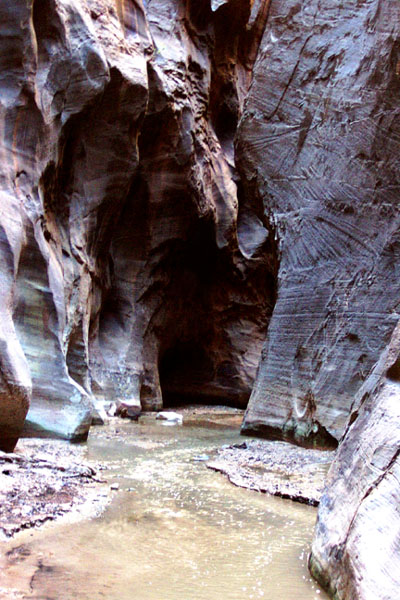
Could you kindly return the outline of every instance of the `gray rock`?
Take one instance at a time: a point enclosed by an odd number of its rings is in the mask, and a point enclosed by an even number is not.
[[[382,352],[396,323],[400,290],[399,236],[400,214],[398,208],[399,123],[397,119],[399,80],[397,64],[400,33],[400,5],[397,1],[355,3],[330,0],[321,4],[316,0],[295,4],[289,0],[272,2],[237,137],[237,164],[241,173],[248,210],[263,212],[264,225],[273,235],[278,283],[276,301],[255,384],[244,421],[243,432],[279,437],[307,445],[334,447],[345,430],[355,394]]]
[[[206,454],[201,454],[193,457],[193,461],[198,462],[205,462],[209,460],[210,458],[210,456]]]
[[[156,418],[158,420],[164,421],[164,422],[172,424],[176,424],[180,425],[183,424],[183,416],[180,414],[175,412],[169,411],[164,411],[157,413]]]
[[[328,469],[334,457],[334,452],[307,449],[284,442],[263,440],[251,440],[248,444],[242,445],[236,444],[229,446],[222,446],[217,456],[207,463],[207,468],[226,474],[230,482],[237,486],[271,494],[299,502],[317,506],[321,497]]]
[[[310,562],[311,572],[333,597],[339,600],[396,600],[400,586],[400,555],[399,551],[400,525],[399,502],[400,484],[400,325],[397,325],[390,342],[375,368],[357,395],[350,425],[329,472],[326,488],[321,500]]]

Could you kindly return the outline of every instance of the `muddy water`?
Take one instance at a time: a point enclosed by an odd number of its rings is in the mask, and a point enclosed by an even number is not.
[[[8,565],[0,577],[1,587],[7,579],[7,599],[68,600],[229,600],[315,600],[327,597],[307,573],[306,561],[317,510],[313,508],[235,487],[221,475],[207,469],[203,460],[218,446],[244,441],[238,434],[239,415],[215,414],[210,420],[206,415],[187,417],[185,426],[167,426],[148,417],[138,424],[120,422],[116,427],[95,429],[88,442],[88,458],[104,463],[109,468],[104,473],[110,483],[120,484],[112,503],[100,518],[75,524],[53,526],[40,532],[27,533],[6,547],[9,554]]]

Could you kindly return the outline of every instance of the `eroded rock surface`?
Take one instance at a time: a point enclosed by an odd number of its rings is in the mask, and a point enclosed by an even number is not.
[[[388,342],[396,322],[400,295],[398,181],[399,153],[399,74],[400,6],[397,1],[335,2],[275,0],[271,2],[268,18],[238,134],[238,164],[241,170],[246,197],[258,200],[276,233],[279,263],[277,299],[257,378],[244,422],[244,431],[293,440],[303,444],[334,446],[344,432],[355,394]]]
[[[400,63],[400,3],[396,0],[343,1],[237,0],[19,0],[1,3],[0,102],[0,450],[12,451],[22,430],[29,405],[25,433],[85,439],[93,417],[93,403],[111,403],[122,415],[160,409],[184,398],[245,407],[252,388],[263,343],[264,350],[242,430],[305,444],[334,447],[354,417],[331,473],[331,485],[322,501],[312,569],[339,598],[372,598],[382,576],[389,572],[381,597],[394,599],[396,557],[385,567],[379,558],[361,582],[356,573],[371,561],[367,553],[369,536],[382,530],[382,561],[396,547],[397,499],[397,369],[378,373],[381,383],[359,396],[360,387],[384,350],[397,323],[400,292],[398,184]],[[342,509],[336,533],[330,525]],[[351,501],[343,511],[343,490]],[[374,511],[382,506],[380,523]]]
[[[153,0],[147,3],[110,0],[19,0],[0,6],[0,16],[3,26],[0,81],[1,163],[1,334],[0,447],[11,451],[20,433],[31,400],[25,432],[77,439],[85,437],[91,422],[93,401],[114,401],[128,410],[139,401],[145,409],[160,409],[164,399],[179,394],[246,406],[274,299],[274,264],[259,255],[262,248],[268,252],[270,237],[260,218],[247,211],[240,220],[241,239],[238,244],[238,179],[233,158],[233,140],[266,15],[264,4],[234,1],[220,3]]]
[[[340,446],[328,476],[326,489],[321,500],[310,562],[311,572],[336,600],[395,600],[398,596],[400,585],[400,515],[399,506],[400,484],[400,328],[398,324],[387,348],[375,368],[358,393],[352,415],[353,422]]]
[[[0,453],[0,541],[12,537],[20,531],[38,527],[47,522],[52,521],[74,512],[76,517],[87,517],[101,512],[108,500],[108,492],[102,484],[106,483],[98,472],[99,465],[94,466],[83,462],[84,446],[67,444],[60,440],[22,440],[18,447],[18,453]]]

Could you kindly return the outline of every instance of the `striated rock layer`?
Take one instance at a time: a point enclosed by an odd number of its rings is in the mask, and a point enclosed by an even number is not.
[[[348,430],[329,473],[326,488],[321,500],[310,562],[311,572],[336,600],[394,600],[398,597],[400,586],[400,513],[399,505],[400,485],[400,325],[397,325],[390,342],[371,374],[357,395],[351,420],[353,423]]]
[[[354,396],[387,343],[397,321],[400,293],[399,183],[398,179],[400,127],[398,116],[400,84],[400,5],[396,0],[355,2],[317,1],[297,2],[278,0],[272,2],[238,134],[237,157],[246,195],[261,205],[276,233],[279,263],[277,299],[255,384],[242,430],[292,440],[308,445],[334,446],[344,433]]]
[[[233,140],[266,15],[265,3],[162,0],[147,2],[124,0],[19,0],[0,4],[0,19],[2,23],[0,88],[1,160],[0,170],[1,217],[0,392],[0,447],[11,451],[20,434],[30,401],[25,432],[76,439],[87,436],[95,401],[115,401],[135,411],[139,399],[145,409],[162,407],[163,399],[175,402],[176,394],[246,406],[274,301],[274,251],[261,215],[240,204],[240,184],[234,163]]]

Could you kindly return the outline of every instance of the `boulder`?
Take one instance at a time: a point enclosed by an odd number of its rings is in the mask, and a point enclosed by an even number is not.
[[[169,411],[162,411],[157,413],[156,418],[157,420],[161,420],[169,424],[183,425],[183,416],[180,414],[175,412]]]

